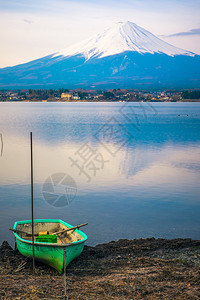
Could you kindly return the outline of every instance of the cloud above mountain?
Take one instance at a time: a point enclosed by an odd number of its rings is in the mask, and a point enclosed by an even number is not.
[[[32,24],[33,22],[33,21],[26,19],[23,20],[23,21],[28,24]]]
[[[199,35],[200,35],[200,28],[194,28],[196,29],[192,29],[188,31],[180,32],[168,35],[163,35],[163,37],[169,37],[184,36]]]

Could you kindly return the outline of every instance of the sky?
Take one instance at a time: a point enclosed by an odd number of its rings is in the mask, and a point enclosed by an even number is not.
[[[131,21],[151,32],[160,38],[175,46],[200,54],[200,20],[199,16],[200,8],[200,0],[122,0],[61,0],[0,0],[0,67],[11,66],[30,61],[59,51],[74,43],[90,37],[101,31],[115,22],[126,21]]]

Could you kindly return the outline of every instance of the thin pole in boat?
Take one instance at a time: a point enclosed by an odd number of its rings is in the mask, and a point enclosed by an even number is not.
[[[33,273],[35,273],[35,264],[34,247],[34,216],[33,211],[34,213],[33,206],[33,149],[32,136],[32,132],[30,132],[30,140],[31,156],[31,206],[32,222],[32,240],[33,262]]]
[[[63,256],[64,254],[63,259],[63,270],[64,274],[63,272],[64,286],[64,298],[65,300],[68,299],[67,294],[66,278],[66,249],[64,246],[64,250],[63,253],[64,251]]]
[[[1,157],[3,154],[3,137],[2,133],[0,133],[1,139]]]

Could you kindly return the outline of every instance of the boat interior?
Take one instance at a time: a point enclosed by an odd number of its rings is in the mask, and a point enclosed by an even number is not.
[[[65,231],[66,229],[71,228],[64,225],[61,223],[41,222],[37,222],[39,223],[34,223],[34,241],[36,241],[36,237],[39,236],[39,233],[46,232],[50,235],[57,232],[63,231],[64,232],[60,234],[56,234],[57,236],[57,244],[66,244],[70,243],[84,239],[81,235],[76,232],[75,230]],[[32,239],[32,223],[27,223],[23,224],[18,224],[16,228],[16,233],[23,239],[31,241]]]

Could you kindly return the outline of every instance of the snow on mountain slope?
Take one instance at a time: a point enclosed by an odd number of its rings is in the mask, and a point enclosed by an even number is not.
[[[54,57],[59,56],[64,56],[64,57],[77,55],[78,54],[82,54],[87,60],[95,57],[100,58],[121,53],[126,51],[130,51],[137,52],[141,54],[145,53],[149,53],[153,54],[155,53],[166,54],[170,56],[181,55],[194,56],[195,54],[191,52],[175,47],[163,41],[148,31],[142,28],[134,23],[127,21],[129,22],[121,22],[115,23],[112,27],[108,28],[101,33],[92,38],[76,44],[69,47],[56,53],[55,53]]]

